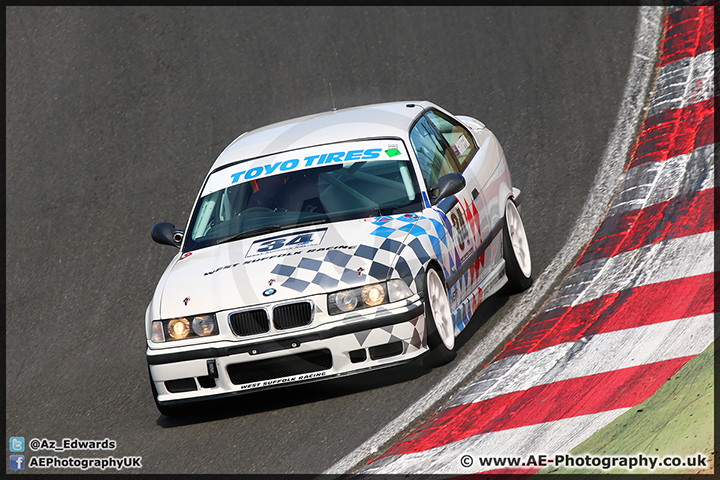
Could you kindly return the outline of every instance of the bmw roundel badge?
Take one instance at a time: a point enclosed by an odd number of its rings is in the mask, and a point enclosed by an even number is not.
[[[276,289],[272,288],[268,288],[263,292],[263,296],[270,296],[276,293]]]

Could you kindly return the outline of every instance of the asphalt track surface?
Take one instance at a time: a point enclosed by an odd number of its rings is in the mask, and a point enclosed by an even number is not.
[[[143,316],[155,286],[175,250],[152,242],[149,232],[154,222],[169,221],[183,227],[203,178],[220,151],[240,133],[269,123],[331,109],[330,81],[337,108],[387,101],[428,99],[457,114],[476,116],[502,141],[515,183],[525,194],[522,212],[537,274],[546,267],[565,242],[588,194],[619,109],[630,61],[637,18],[637,7],[559,7],[397,8],[355,7],[272,8],[8,7],[6,19],[6,437],[116,439],[118,448],[111,452],[41,452],[62,457],[143,456],[143,473],[318,473],[326,470],[432,389],[453,366],[430,369],[421,362],[376,373],[258,393],[200,407],[196,414],[178,420],[160,416],[152,402],[146,369]],[[507,313],[519,296],[488,298],[459,339],[459,363]]]

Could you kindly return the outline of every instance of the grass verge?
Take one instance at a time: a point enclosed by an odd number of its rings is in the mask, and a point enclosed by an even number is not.
[[[708,467],[662,468],[653,470],[637,467],[631,469],[619,467],[608,470],[597,468],[573,468],[550,466],[543,469],[537,474],[617,474],[621,473],[644,474],[652,473],[675,474],[710,474],[714,472],[714,342],[707,349],[687,363],[652,396],[641,404],[632,408],[607,425],[571,451],[572,455],[590,454],[594,456],[632,456],[637,455],[661,457],[667,456],[696,457],[699,452],[707,457]]]

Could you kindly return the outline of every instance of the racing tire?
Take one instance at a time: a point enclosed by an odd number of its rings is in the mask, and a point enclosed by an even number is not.
[[[426,274],[424,289],[424,297],[428,345],[431,351],[429,355],[427,364],[432,367],[447,364],[456,357],[454,327],[448,297],[448,293],[444,283],[437,271],[433,268],[429,268]]]
[[[532,277],[532,265],[526,233],[520,215],[514,202],[511,198],[507,199],[505,213],[505,224],[503,228],[503,256],[505,263],[506,275],[508,279],[505,289],[506,293],[511,294],[520,292],[525,290],[531,286],[533,282]]]

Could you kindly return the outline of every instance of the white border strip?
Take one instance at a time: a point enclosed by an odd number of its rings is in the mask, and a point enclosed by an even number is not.
[[[595,230],[603,219],[620,184],[626,163],[643,115],[651,78],[655,68],[658,47],[662,31],[663,7],[643,6],[640,10],[630,69],[619,113],[592,189],[572,230],[572,235],[547,268],[536,278],[532,287],[526,291],[498,327],[488,334],[478,346],[425,396],[409,407],[395,419],[353,451],[326,470],[324,474],[345,474],[351,472],[405,431],[408,425],[418,418],[428,413],[433,406],[454,389],[492,354],[493,350],[507,339],[530,314],[536,310],[571,262],[575,261],[584,246],[591,240]]]

